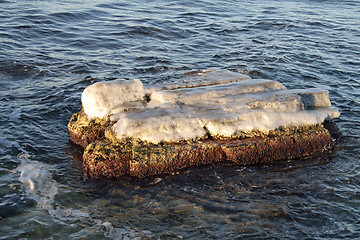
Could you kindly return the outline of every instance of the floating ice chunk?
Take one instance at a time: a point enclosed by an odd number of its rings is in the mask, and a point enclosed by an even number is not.
[[[102,118],[106,116],[111,113],[113,109],[117,108],[117,112],[121,110],[121,105],[125,103],[136,101],[143,101],[145,93],[142,82],[136,79],[137,80],[118,80],[103,82],[96,83],[86,88],[83,92],[81,97],[82,101],[83,109],[90,120],[97,117]]]

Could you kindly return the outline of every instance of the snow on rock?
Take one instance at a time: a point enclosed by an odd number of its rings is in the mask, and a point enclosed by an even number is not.
[[[144,97],[144,90],[143,85],[141,81],[137,79],[131,81],[118,79],[113,81],[103,82],[96,83],[88,87],[83,91],[81,99],[83,108],[89,119],[93,119],[97,117],[101,118],[105,117],[111,113],[115,108],[119,111],[127,107],[121,107],[125,103],[137,101],[143,101]]]
[[[204,129],[202,124],[199,119],[195,118],[191,112],[177,108],[153,108],[150,110],[146,110],[134,113],[128,112],[118,115],[116,124],[113,127],[119,139],[126,139],[133,138],[148,142],[157,143],[164,141],[170,142],[176,140],[194,139],[206,135],[206,131]]]
[[[203,137],[209,134],[213,136],[233,137],[242,132],[248,132],[254,130],[258,130],[266,132],[282,126],[294,126],[321,123],[339,116],[339,112],[331,106],[328,92],[320,89],[301,89],[289,90],[279,82],[263,79],[251,79],[243,74],[224,70],[209,70],[188,75],[177,83],[168,83],[161,86],[148,85],[143,87],[142,83],[138,80],[128,81],[117,81],[102,83],[97,83],[85,89],[82,98],[84,110],[90,119],[97,117],[101,118],[110,115],[110,120],[117,122],[112,126],[118,140],[132,139],[156,143],[170,141],[190,140]],[[148,101],[144,101],[146,94]]]
[[[275,90],[286,89],[283,85],[277,82],[268,80],[258,79],[251,79],[249,80],[244,80],[241,82],[236,82],[217,85],[205,86],[206,87],[186,88],[180,89],[159,91],[152,93],[150,98],[154,101],[158,101],[163,103],[170,102],[179,102],[183,104],[192,104],[199,100],[214,99],[219,99],[228,96],[268,91],[269,90]]]
[[[182,88],[191,88],[203,86],[217,85],[222,84],[241,81],[251,79],[249,76],[241,73],[229,71],[224,69],[209,69],[198,72],[196,71],[187,73],[181,78],[176,80],[176,82],[172,82],[164,83],[161,88],[165,90],[170,90]]]

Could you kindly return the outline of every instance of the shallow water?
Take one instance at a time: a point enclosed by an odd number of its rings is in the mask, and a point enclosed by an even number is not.
[[[95,239],[134,239],[138,238],[163,239],[219,239],[250,238],[299,239],[360,238],[360,91],[360,4],[359,0],[335,1],[288,0],[252,1],[146,1],[140,0],[118,3],[111,1],[24,1],[0,0],[0,203],[0,239],[7,239]],[[80,95],[83,89],[94,82],[111,80],[115,78],[138,78],[147,83],[157,83],[173,81],[184,72],[215,67],[246,72],[254,78],[266,78],[282,82],[288,89],[318,87],[329,90],[332,103],[342,114],[336,122],[342,133],[334,150],[330,153],[275,165],[250,167],[210,166],[183,171],[178,175],[140,180],[125,178],[115,181],[82,180],[81,149],[69,142],[66,126],[70,116],[81,109]]]

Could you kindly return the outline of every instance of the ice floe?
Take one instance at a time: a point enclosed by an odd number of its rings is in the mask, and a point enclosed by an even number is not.
[[[94,84],[86,88],[82,95],[82,102],[84,110],[89,119],[100,118],[110,116],[111,120],[117,122],[112,126],[118,140],[132,139],[156,143],[167,141],[191,140],[204,137],[208,135],[226,137],[234,137],[240,132],[246,132],[254,130],[267,131],[283,126],[293,126],[313,124],[320,124],[326,120],[330,120],[339,116],[339,112],[331,106],[328,91],[316,88],[310,89],[288,89],[281,83],[265,79],[253,79],[243,74],[226,70],[208,70],[190,74],[176,82],[172,82],[161,85],[143,85],[140,80],[125,81],[121,80]]]

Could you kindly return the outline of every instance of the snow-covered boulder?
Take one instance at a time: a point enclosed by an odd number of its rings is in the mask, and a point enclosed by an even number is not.
[[[176,81],[170,81],[160,85],[150,85],[144,84],[139,80],[119,80],[96,83],[86,88],[82,95],[82,102],[83,110],[79,113],[75,114],[68,125],[71,139],[75,142],[85,147],[90,143],[98,139],[103,139],[108,145],[125,146],[145,146],[151,152],[150,146],[159,153],[160,149],[171,147],[170,153],[175,151],[174,159],[178,152],[191,150],[190,144],[195,142],[203,147],[208,145],[209,141],[218,141],[211,149],[216,149],[226,155],[220,158],[229,160],[229,151],[223,149],[219,143],[224,140],[229,141],[233,144],[240,144],[242,139],[254,137],[262,137],[262,144],[267,144],[264,138],[297,135],[302,132],[306,132],[314,134],[327,132],[321,127],[323,123],[328,122],[340,115],[338,111],[331,106],[328,91],[316,88],[308,89],[288,89],[282,84],[276,81],[264,79],[253,79],[241,73],[218,69],[191,73]],[[316,151],[313,149],[303,149],[310,141],[317,138],[313,136],[305,140],[299,149],[307,153]],[[317,151],[331,144],[325,136],[326,142],[318,140],[316,146]],[[148,162],[151,160],[140,160],[133,156],[125,165],[130,169],[131,161],[135,165],[142,161]],[[180,145],[188,144],[186,150],[181,150]],[[160,162],[158,157],[150,161]],[[273,157],[275,161],[281,157]],[[167,158],[158,153],[161,158]],[[300,156],[295,152],[293,156]],[[84,158],[89,159],[90,154]]]

